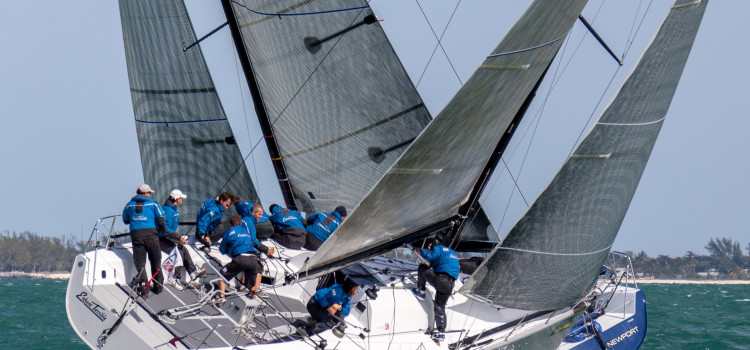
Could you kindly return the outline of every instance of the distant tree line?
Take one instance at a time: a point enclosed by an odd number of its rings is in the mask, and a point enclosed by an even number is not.
[[[639,275],[661,279],[750,279],[748,272],[750,265],[750,243],[745,248],[747,255],[743,253],[740,243],[728,238],[711,238],[705,248],[709,255],[699,255],[689,250],[684,256],[673,258],[663,254],[651,259],[643,250],[639,253],[626,252],[631,256],[635,271]],[[74,236],[46,237],[27,231],[20,233],[4,231],[0,235],[0,271],[43,272],[51,272],[70,271],[76,255],[85,249],[86,242],[76,240]]]
[[[27,231],[20,233],[4,231],[0,235],[0,271],[41,272],[70,272],[76,255],[85,247],[85,243],[76,240],[74,236],[52,237],[46,237]]]
[[[711,238],[705,248],[709,255],[699,255],[689,250],[684,256],[673,258],[666,255],[660,255],[652,259],[643,251],[637,254],[627,252],[632,258],[635,272],[646,276],[661,279],[750,279],[748,272],[750,265],[750,243],[746,247],[747,255],[744,254],[740,243],[729,238]]]

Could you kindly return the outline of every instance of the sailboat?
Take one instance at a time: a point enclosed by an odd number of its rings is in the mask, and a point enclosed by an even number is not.
[[[76,257],[65,303],[73,330],[92,348],[327,348],[347,349],[402,348],[414,349],[581,348],[598,345],[613,348],[638,348],[645,334],[645,324],[634,331],[630,322],[645,321],[642,292],[598,278],[655,142],[708,2],[677,0],[648,49],[611,103],[550,184],[500,243],[491,241],[492,228],[477,201],[540,83],[587,1],[536,0],[441,112],[432,121],[366,1],[223,1],[224,7],[287,206],[311,213],[343,204],[354,210],[317,252],[279,248],[279,254],[264,260],[263,289],[271,298],[250,298],[237,288],[228,290],[226,304],[213,304],[219,267],[229,261],[214,248],[208,253],[191,246],[192,259],[209,270],[198,287],[180,291],[165,285],[165,292],[142,299],[128,284],[135,274],[130,243],[107,222],[118,216],[100,219],[92,233],[93,249]],[[250,201],[259,200],[228,124],[182,1],[147,2],[120,0],[131,90],[146,182],[159,189],[179,187],[199,198],[210,198],[227,189]],[[448,325],[444,341],[431,337],[432,300],[419,301],[410,293],[416,282],[417,262],[392,255],[403,247],[438,234],[458,250],[465,242],[488,241],[489,253],[477,270],[458,283],[447,305]],[[360,291],[352,300],[352,312],[332,329],[314,335],[300,331],[294,322],[307,317],[305,304],[320,285],[342,273],[360,285]],[[580,318],[580,326],[596,328],[591,312],[620,308],[623,317],[607,312],[598,318],[604,329],[560,345]],[[608,277],[613,281],[633,275],[615,268]],[[195,217],[197,206],[181,208],[182,217]],[[191,222],[183,222],[182,233],[190,230]]]

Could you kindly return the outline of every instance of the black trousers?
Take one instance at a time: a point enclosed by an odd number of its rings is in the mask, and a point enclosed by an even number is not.
[[[160,293],[163,289],[163,276],[160,269],[161,263],[161,253],[158,236],[154,235],[151,237],[138,239],[133,241],[133,259],[137,273],[137,279],[145,284],[151,277],[155,275],[152,282],[153,289],[155,293]],[[149,274],[145,271],[145,267],[147,258],[151,266],[151,273]]]
[[[434,305],[435,321],[437,330],[441,332],[445,332],[446,323],[445,306],[449,297],[450,297],[455,281],[450,275],[443,273],[436,273],[433,268],[431,268],[425,265],[420,265],[418,269],[418,287],[420,290],[424,290],[426,286],[426,282],[429,282],[436,290]]]
[[[323,243],[324,242],[320,240],[313,235],[309,233],[307,233],[306,238],[306,242],[304,246],[305,249],[317,251]]]
[[[272,237],[275,241],[284,246],[291,249],[300,249],[305,245],[306,241],[307,232],[303,229],[297,228],[289,228],[281,231],[277,231]]]
[[[318,304],[312,297],[307,304],[307,309],[314,321],[314,323],[309,325],[306,330],[308,334],[312,334],[321,332],[327,329],[333,328],[338,321],[333,318],[327,310],[327,309]],[[335,314],[339,317],[340,311]]]
[[[274,229],[272,223],[269,221],[268,221],[261,223],[257,223],[255,224],[256,232],[256,237],[258,240],[262,240],[270,238],[274,233]]]
[[[170,239],[165,237],[159,237],[159,242],[161,251],[168,254],[173,250],[175,246],[178,246],[178,250],[181,255],[185,268],[188,274],[197,270],[188,251],[188,248],[183,245],[176,243]],[[175,278],[179,279],[181,275],[179,269],[176,269],[174,273]]]

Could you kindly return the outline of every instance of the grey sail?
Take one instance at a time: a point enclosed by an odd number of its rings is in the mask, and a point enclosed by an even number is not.
[[[251,87],[259,95],[255,101],[261,124],[267,125],[266,140],[275,143],[279,154],[272,154],[285,197],[291,187],[292,197],[286,203],[309,213],[316,211],[329,211],[341,204],[352,210],[431,119],[429,113],[365,0],[287,1],[241,1],[225,1],[225,7],[230,6],[230,24],[235,21],[241,41],[240,53],[249,59]]]
[[[456,215],[459,207],[464,204],[488,161],[522,105],[546,70],[582,9],[587,1],[538,1],[533,2],[519,20],[443,110],[427,127],[361,202],[359,206],[324,244],[300,271],[303,278],[309,278],[362,260],[397,246],[422,230],[442,225]]]
[[[460,291],[487,299],[498,305],[531,310],[550,309],[571,306],[587,293],[599,272],[614,241],[645,167],[671,102],[703,15],[707,1],[680,1],[676,2],[651,44],[598,122],[565,163],[557,175],[505,238],[503,242],[474,274]]]
[[[257,196],[210,76],[200,46],[194,46],[183,53],[183,43],[188,45],[196,41],[196,37],[182,1],[142,1],[120,0],[120,9],[129,79],[145,182],[157,191],[154,197],[163,202],[172,188],[179,188],[189,196],[180,210],[183,222],[193,220],[202,202],[225,190],[255,201]]]

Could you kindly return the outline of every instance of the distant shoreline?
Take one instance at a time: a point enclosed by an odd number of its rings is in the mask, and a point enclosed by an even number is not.
[[[49,273],[51,272],[39,273],[30,273],[15,271],[11,272],[0,272],[0,278],[30,278],[53,279],[70,279],[70,273],[64,272],[55,272]]]
[[[636,279],[636,283],[649,284],[706,284],[725,285],[734,284],[741,285],[750,284],[750,280],[686,280],[678,279],[680,280],[670,279]]]

